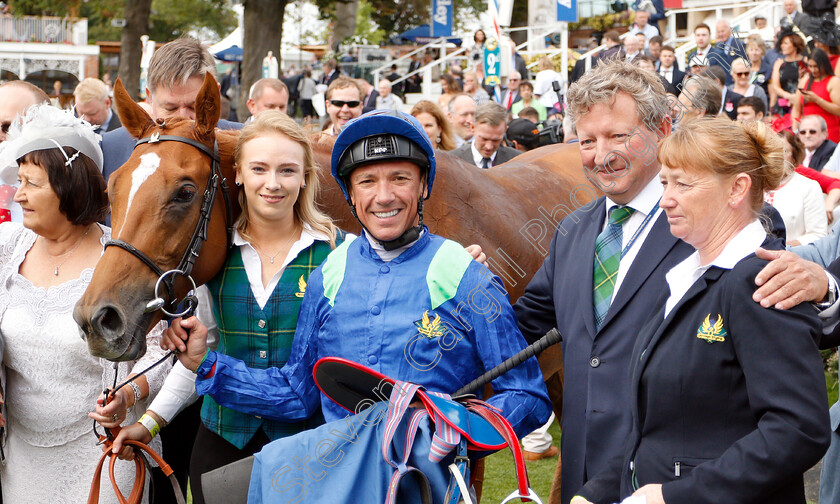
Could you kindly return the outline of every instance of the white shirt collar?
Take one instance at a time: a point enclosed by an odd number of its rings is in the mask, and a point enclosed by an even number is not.
[[[262,260],[257,249],[234,229],[233,243],[240,248],[244,268],[254,297],[261,309],[265,307],[286,268],[300,253],[313,244],[315,240],[329,241],[329,237],[325,234],[315,231],[308,225],[304,224],[299,238],[291,247],[286,257],[282,258],[282,266],[273,276],[267,285],[263,285],[262,274]]]
[[[763,225],[756,219],[742,229],[727,243],[722,252],[707,265],[701,265],[699,251],[696,251],[680,263],[675,266],[665,275],[670,291],[670,295],[666,303],[665,313],[666,317],[691,287],[710,267],[715,266],[723,269],[730,270],[741,260],[751,254],[762,245],[767,235]]]
[[[470,144],[471,150],[473,157],[475,165],[480,168],[482,167],[482,161],[485,157],[474,147],[474,141],[471,141]],[[490,156],[491,164],[495,164],[494,162],[496,157],[497,151]]]
[[[626,205],[630,207],[636,212],[646,215],[657,210],[658,206],[657,204],[663,193],[663,187],[657,175],[642,189],[642,191]],[[606,197],[606,213],[607,219],[611,209],[619,204]]]
[[[298,251],[302,250],[311,245],[316,240],[329,241],[329,236],[321,232],[313,230],[310,225],[304,223],[301,232],[300,239],[294,244],[292,248]],[[245,239],[238,231],[237,229],[234,229],[233,236],[233,244],[236,246],[242,246],[247,245],[253,247],[250,242]],[[289,256],[296,257],[297,253],[292,254],[290,250]]]

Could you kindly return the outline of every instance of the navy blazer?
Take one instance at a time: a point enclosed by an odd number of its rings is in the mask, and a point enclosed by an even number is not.
[[[803,473],[814,465],[828,448],[830,430],[823,367],[817,346],[822,330],[815,309],[807,302],[789,310],[766,309],[752,301],[755,276],[768,263],[750,254],[729,271],[713,266],[694,283],[665,319],[662,307],[670,293],[665,289],[656,305],[661,308],[642,332],[632,353],[630,377],[633,427],[622,454],[607,472],[592,479],[579,494],[596,503],[614,503],[646,484],[661,483],[665,502],[693,504],[740,503],[805,503]],[[769,249],[784,249],[783,241],[767,238],[762,246]]]
[[[837,146],[837,144],[830,140],[826,139],[814,153],[810,161],[810,168],[819,171],[821,171],[831,157]]]
[[[561,332],[565,380],[561,423],[563,434],[561,441],[563,469],[562,473],[561,502],[566,503],[585,482],[605,469],[613,458],[620,454],[631,425],[628,381],[629,359],[640,328],[662,307],[655,302],[665,285],[664,274],[693,252],[694,248],[672,236],[664,213],[657,218],[617,292],[600,331],[595,330],[592,285],[595,240],[605,223],[605,197],[587,207],[583,207],[564,219],[554,234],[548,256],[514,307],[522,333],[531,343],[555,326]]]

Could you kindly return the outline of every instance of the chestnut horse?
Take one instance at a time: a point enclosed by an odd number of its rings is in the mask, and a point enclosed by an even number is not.
[[[490,269],[501,277],[513,301],[520,296],[547,254],[549,242],[558,223],[576,208],[598,197],[585,179],[577,145],[556,145],[533,150],[490,170],[482,170],[444,152],[437,151],[437,171],[432,196],[425,204],[424,219],[431,231],[464,244],[479,244],[486,253]],[[209,156],[196,147],[175,141],[158,141],[138,145],[127,162],[109,178],[108,192],[111,205],[112,236],[140,250],[163,271],[176,268],[184,255],[199,220],[202,195],[211,173]],[[108,247],[98,262],[88,288],[76,306],[74,316],[93,355],[113,360],[133,360],[145,351],[147,331],[161,320],[161,311],[146,313],[146,306],[154,297],[158,274],[124,248]],[[136,139],[157,135],[185,137],[212,149],[217,141],[222,175],[229,183],[234,219],[239,211],[234,181],[233,152],[239,132],[215,130],[220,110],[220,97],[215,79],[208,73],[196,100],[196,120],[155,121],[128,96],[119,80],[115,86],[115,101],[122,123]],[[222,268],[227,252],[226,208],[222,197],[215,198],[204,244],[191,275],[198,284],[204,283]],[[332,143],[315,143],[314,149],[322,187],[319,202],[342,229],[358,233],[360,228],[329,172]],[[562,362],[559,344],[542,353],[540,363],[558,419],[562,402]],[[176,297],[185,295],[189,287],[181,277],[174,287]]]

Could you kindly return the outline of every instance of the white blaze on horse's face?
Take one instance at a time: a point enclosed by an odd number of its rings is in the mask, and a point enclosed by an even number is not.
[[[159,156],[155,153],[147,153],[140,156],[140,164],[132,173],[132,185],[130,190],[125,213],[123,223],[127,222],[128,215],[131,208],[132,202],[136,194],[140,188],[153,173],[159,168],[161,160]]]

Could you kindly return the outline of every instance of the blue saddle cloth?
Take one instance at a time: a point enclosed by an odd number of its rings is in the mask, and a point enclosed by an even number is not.
[[[255,457],[251,478],[248,503],[278,503],[295,502],[336,504],[385,503],[389,483],[396,470],[383,459],[382,441],[386,423],[388,403],[381,402],[358,414],[325,424],[317,428],[279,439],[265,446]],[[435,425],[427,416],[420,421],[408,464],[422,471],[429,480],[434,504],[443,504],[450,475],[447,468],[454,458],[454,454],[450,454],[439,464],[428,460]],[[414,475],[407,473],[401,482],[397,500],[400,504],[421,504],[419,485]],[[400,423],[393,439],[390,456],[391,460],[401,460],[405,450],[404,444],[410,415],[406,414]]]

